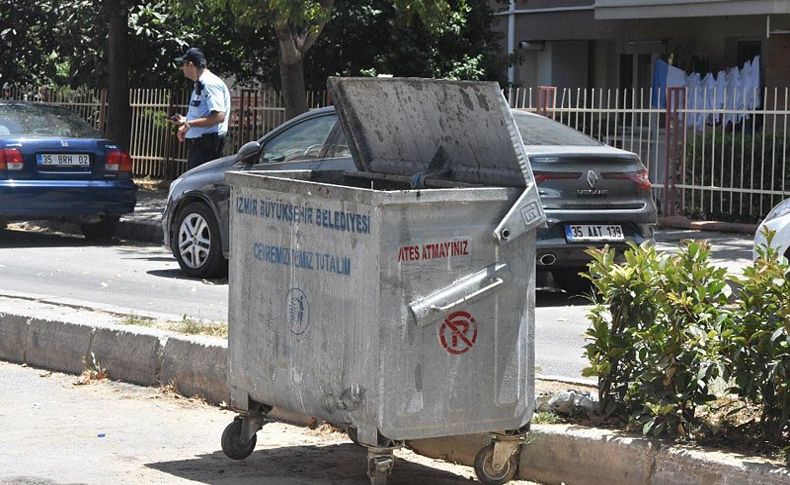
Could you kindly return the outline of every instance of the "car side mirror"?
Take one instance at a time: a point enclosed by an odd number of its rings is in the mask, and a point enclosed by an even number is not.
[[[256,141],[250,141],[242,146],[239,150],[238,155],[239,161],[245,164],[252,164],[256,162],[258,158],[260,150],[260,144]]]

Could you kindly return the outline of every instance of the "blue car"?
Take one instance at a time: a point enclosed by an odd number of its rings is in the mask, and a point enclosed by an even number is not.
[[[52,105],[14,101],[0,101],[0,226],[10,222],[40,220],[60,220],[79,224],[85,237],[92,240],[112,237],[119,217],[135,210],[137,188],[131,179],[132,161],[129,155],[70,110]]]

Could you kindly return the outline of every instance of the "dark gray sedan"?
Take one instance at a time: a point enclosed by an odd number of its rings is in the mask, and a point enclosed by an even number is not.
[[[622,251],[629,240],[639,243],[652,237],[657,213],[646,170],[636,154],[607,146],[568,127],[538,115],[520,111],[512,111],[526,147],[549,225],[538,232],[537,251],[537,267],[539,271],[551,271],[558,285],[570,292],[577,292],[587,287],[578,274],[590,259],[584,252],[587,247],[608,245]],[[185,275],[203,278],[221,276],[226,272],[229,253],[228,208],[229,188],[224,179],[226,170],[356,170],[333,107],[311,111],[286,122],[257,141],[246,144],[237,154],[210,162],[185,173],[171,184],[167,206],[162,220],[165,246],[170,247]]]

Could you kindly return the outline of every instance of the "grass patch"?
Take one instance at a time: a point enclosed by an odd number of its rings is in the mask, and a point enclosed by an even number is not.
[[[166,322],[170,330],[190,335],[205,335],[209,336],[227,338],[228,334],[228,328],[226,323],[203,322],[202,320],[195,320],[184,315],[181,321],[170,322]]]
[[[132,314],[128,314],[123,317],[120,322],[123,325],[132,325],[149,327],[154,326],[155,322],[154,318],[140,316],[133,313]]]
[[[532,424],[561,424],[567,422],[560,416],[549,411],[538,411],[533,414],[531,421]]]
[[[150,317],[145,317],[131,313],[123,316],[119,323],[123,325],[130,325],[147,327],[189,335],[200,335],[223,338],[227,338],[228,334],[227,323],[219,322],[207,322],[200,319],[195,319],[184,315],[181,320],[159,321]]]

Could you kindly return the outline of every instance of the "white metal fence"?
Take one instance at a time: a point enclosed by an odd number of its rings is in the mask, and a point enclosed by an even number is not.
[[[607,144],[639,154],[646,166],[662,209],[700,216],[729,220],[756,221],[767,213],[776,203],[790,196],[790,177],[787,171],[788,155],[788,88],[777,88],[749,91],[739,90],[720,92],[704,89],[682,91],[680,102],[668,110],[664,102],[659,109],[651,102],[656,94],[650,89],[555,89],[548,86],[534,89],[514,89],[504,91],[512,107],[540,113],[585,133]],[[665,203],[668,186],[677,196],[670,208]],[[675,117],[677,124],[667,123]]]
[[[667,110],[666,103],[657,108],[651,102],[657,93],[650,89],[561,89],[542,87],[533,89],[507,89],[504,93],[512,107],[540,113],[585,133],[607,144],[639,154],[647,168],[662,210],[727,220],[756,221],[781,200],[790,196],[790,177],[788,173],[788,88],[725,92],[698,90],[683,93]],[[132,126],[130,153],[134,159],[136,175],[173,179],[185,169],[185,148],[175,140],[174,131],[164,120],[175,112],[185,112],[188,92],[179,90],[140,90],[131,90]],[[284,107],[280,93],[270,90],[238,90],[233,92],[233,107],[226,153],[233,153],[246,141],[257,139],[285,120]],[[106,122],[106,93],[102,90],[38,89],[4,90],[2,98],[50,102],[70,107],[103,132]],[[314,108],[330,104],[325,92],[306,92],[308,106]]]

